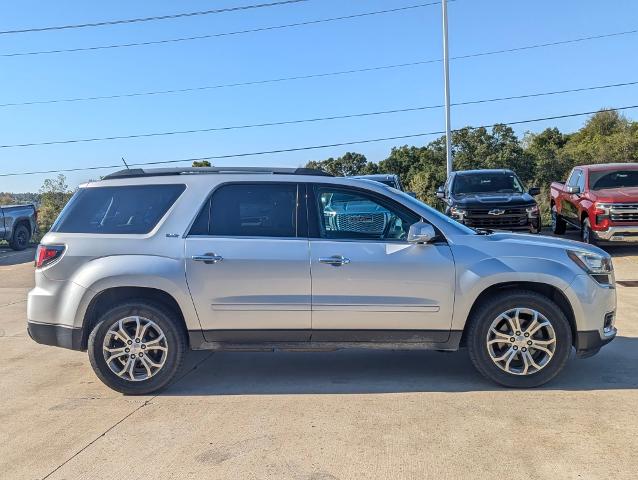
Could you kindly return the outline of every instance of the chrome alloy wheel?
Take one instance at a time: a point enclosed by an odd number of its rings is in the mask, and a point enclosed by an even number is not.
[[[168,352],[167,340],[161,328],[154,322],[146,318],[137,316],[131,316],[119,320],[112,324],[105,336],[103,344],[103,353],[106,363],[112,372],[123,379],[131,381],[142,381],[151,378],[161,370],[166,360]]]
[[[527,308],[515,308],[502,313],[492,322],[486,338],[488,352],[491,359],[499,368],[508,373],[516,375],[530,375],[542,370],[551,360],[556,350],[556,334],[550,321],[542,314],[535,310]]]

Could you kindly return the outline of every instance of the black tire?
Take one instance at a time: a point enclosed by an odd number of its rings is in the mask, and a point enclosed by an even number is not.
[[[583,220],[581,231],[581,241],[588,244],[592,245],[596,245],[596,240],[594,236],[592,231],[590,222],[588,218]]]
[[[552,232],[557,235],[561,235],[565,233],[567,225],[565,221],[558,213],[555,205],[552,205],[551,212],[551,217],[552,219],[551,224],[552,228]]]
[[[19,224],[14,230],[13,236],[10,242],[10,247],[14,250],[21,251],[27,248],[29,244],[31,237],[31,233],[28,227],[23,224]]]
[[[166,387],[171,381],[175,379],[182,367],[187,346],[187,339],[186,334],[175,312],[163,305],[145,300],[127,301],[127,302],[111,309],[101,316],[91,332],[88,341],[88,352],[91,365],[99,379],[110,388],[124,394],[133,395],[143,395],[158,391]],[[107,363],[103,351],[103,344],[108,331],[118,320],[133,316],[137,316],[150,320],[159,326],[165,335],[167,351],[163,365],[154,375],[147,379],[136,381],[120,377],[113,372]],[[150,353],[147,349],[147,358]]]
[[[536,292],[523,290],[515,290],[503,292],[487,299],[476,309],[468,320],[467,344],[471,360],[476,369],[484,376],[494,382],[507,387],[520,388],[531,388],[540,386],[552,380],[564,367],[569,357],[572,347],[572,333],[570,325],[562,310],[552,301],[545,296]],[[504,312],[515,308],[531,308],[545,316],[550,322],[556,336],[555,350],[552,357],[542,369],[531,374],[521,375],[506,372],[493,361],[488,351],[487,336],[493,321]]]
[[[530,225],[530,233],[533,234],[540,234],[542,230],[542,224],[540,216],[539,217],[535,222],[531,222]]]

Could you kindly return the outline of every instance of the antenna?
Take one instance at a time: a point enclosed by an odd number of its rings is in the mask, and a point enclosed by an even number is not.
[[[130,169],[123,156],[122,158],[121,158],[127,170],[131,170]]]

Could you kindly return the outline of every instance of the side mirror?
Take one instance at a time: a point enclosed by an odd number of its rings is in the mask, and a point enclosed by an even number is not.
[[[407,241],[411,243],[418,243],[425,244],[430,242],[436,237],[436,233],[433,226],[428,223],[420,221],[410,226]]]
[[[437,189],[436,194],[437,198],[442,199],[445,197],[445,193],[444,186],[443,188],[442,186]]]
[[[417,198],[417,194],[416,193],[411,191],[406,191],[408,192],[404,192],[408,195],[414,198]]]
[[[536,196],[540,194],[541,192],[540,188],[538,187],[530,187],[528,191],[529,195],[534,196]]]
[[[580,192],[580,187],[578,186],[567,186],[566,188],[566,192],[570,194],[579,194]]]

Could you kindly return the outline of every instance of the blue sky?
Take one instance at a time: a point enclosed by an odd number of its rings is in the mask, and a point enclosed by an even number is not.
[[[34,56],[0,57],[0,103],[4,103],[194,87],[370,67],[441,58],[441,11],[438,5],[382,15],[281,30],[153,46]],[[226,126],[440,104],[443,98],[442,64],[434,63],[413,67],[261,85],[122,99],[0,108],[0,145]],[[0,173],[70,168],[118,163],[123,155],[131,163],[278,149],[442,130],[445,126],[443,109],[294,125],[171,136],[72,144],[0,149]],[[638,81],[637,34],[561,46],[453,61],[451,65],[452,102],[633,81]],[[459,0],[450,4],[450,55],[455,56],[638,28],[638,3],[634,0]],[[49,32],[0,35],[0,54],[127,42],[135,42],[231,31],[338,16],[424,3],[428,0],[312,0],[299,4],[171,20]],[[261,3],[257,0],[105,2],[39,0],[18,2],[3,6],[0,30],[111,20]],[[452,108],[453,128],[512,121],[638,103],[638,85],[613,89]],[[356,146],[223,160],[218,165],[302,166],[306,161],[341,155],[348,150],[362,152],[372,161],[382,160],[396,143],[425,144],[435,137],[425,137],[401,142],[383,142]],[[36,191],[48,175],[0,177],[0,191]],[[555,125],[567,132],[581,127],[583,117],[528,124],[515,128],[518,134]],[[103,171],[66,174],[71,186],[109,172]],[[637,118],[635,109],[626,115]]]

